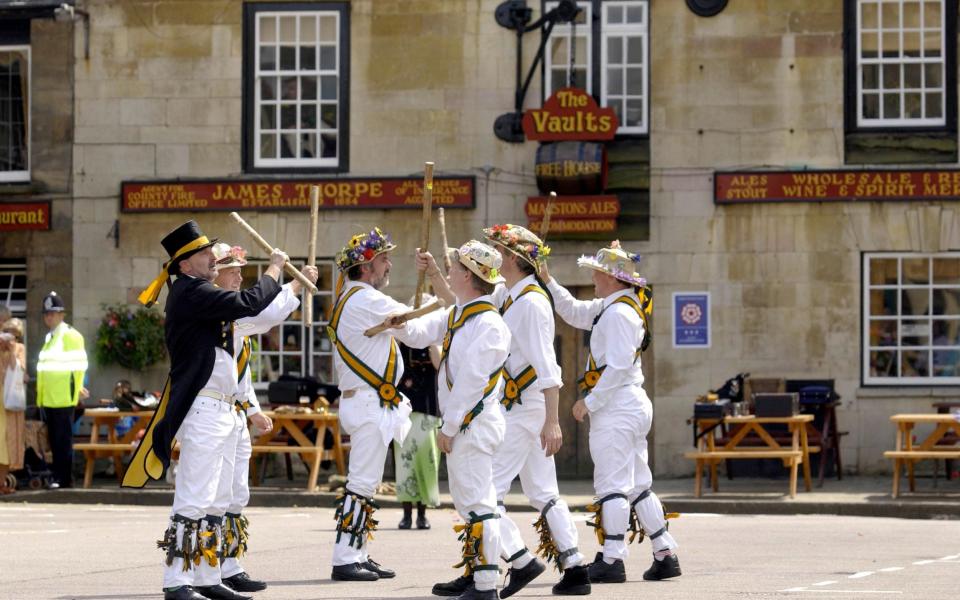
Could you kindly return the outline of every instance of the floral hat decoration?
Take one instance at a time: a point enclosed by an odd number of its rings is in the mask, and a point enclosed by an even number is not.
[[[619,240],[614,240],[609,247],[602,248],[593,256],[581,256],[577,261],[578,266],[585,267],[609,274],[619,280],[634,286],[646,286],[646,279],[640,276],[636,269],[641,259],[640,255],[628,252],[621,248]]]
[[[236,267],[241,267],[247,265],[246,257],[247,251],[239,246],[230,246],[229,244],[220,242],[211,247],[216,260],[217,266],[221,268]]]
[[[518,256],[537,270],[544,260],[550,253],[550,248],[536,235],[524,227],[511,224],[499,224],[483,230],[484,236],[490,241],[505,248]]]
[[[506,281],[499,273],[499,269],[502,264],[502,255],[495,248],[476,240],[470,240],[457,249],[447,250],[456,255],[451,258],[457,258],[460,263],[485,282],[494,284]]]
[[[378,227],[368,232],[355,235],[350,239],[349,243],[340,250],[336,256],[335,260],[340,271],[345,271],[357,265],[369,263],[378,255],[392,250],[397,247],[392,241],[390,236],[386,234]]]

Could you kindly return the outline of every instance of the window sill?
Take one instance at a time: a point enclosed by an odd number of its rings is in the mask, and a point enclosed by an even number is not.
[[[857,388],[855,394],[858,399],[881,398],[930,398],[939,399],[960,397],[960,387],[956,386],[948,386],[938,387],[917,385],[919,386],[862,387]]]
[[[31,194],[43,193],[47,191],[46,186],[38,182],[22,181],[24,182],[0,182],[0,197],[5,196],[21,196]]]

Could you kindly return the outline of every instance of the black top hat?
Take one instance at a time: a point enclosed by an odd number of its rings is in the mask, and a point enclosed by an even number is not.
[[[189,220],[164,237],[161,242],[171,259],[167,269],[170,274],[179,274],[179,261],[186,259],[198,252],[216,243],[219,239],[208,240],[194,220]],[[192,244],[197,245],[185,251],[183,250]]]
[[[55,291],[51,291],[44,299],[42,305],[42,313],[57,312],[65,312],[65,305],[62,299]]]

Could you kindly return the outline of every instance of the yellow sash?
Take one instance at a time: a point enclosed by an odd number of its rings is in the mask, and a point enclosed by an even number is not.
[[[606,365],[598,366],[596,363],[591,351],[588,355],[587,367],[583,375],[577,382],[580,393],[585,396],[591,392],[598,382],[600,377],[605,369]],[[643,309],[637,301],[631,296],[626,295],[620,297],[605,308],[601,312],[594,321],[594,326],[598,322],[603,313],[606,309],[615,304],[620,303],[626,304],[635,310],[641,318],[644,324],[645,332],[645,338],[640,347],[635,351],[634,362],[639,359],[643,349],[646,347],[647,319]],[[652,306],[652,301],[647,303]]]

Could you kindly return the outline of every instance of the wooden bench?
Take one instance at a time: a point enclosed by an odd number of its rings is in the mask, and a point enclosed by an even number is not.
[[[696,461],[695,472],[695,497],[701,497],[704,467],[709,467],[713,492],[720,491],[716,469],[720,462],[732,459],[780,459],[790,471],[790,484],[789,493],[791,498],[796,497],[798,472],[800,465],[804,467],[805,490],[811,491],[809,460],[810,451],[820,451],[819,447],[812,448],[808,445],[806,425],[814,420],[813,415],[795,415],[781,418],[759,418],[752,416],[724,417],[722,423],[740,427],[718,448],[713,432],[720,421],[716,419],[697,419],[697,428],[711,432],[699,437],[699,451],[685,453],[685,457]],[[786,424],[790,432],[790,445],[785,447],[767,431],[766,426],[773,424]]]
[[[311,492],[316,488],[321,460],[331,460],[335,462],[338,472],[342,475],[346,475],[345,445],[341,440],[338,414],[329,412],[317,413],[265,411],[263,413],[274,421],[274,428],[270,432],[259,435],[252,441],[251,473],[253,486],[260,484],[260,475],[254,458],[259,454],[285,454],[288,461],[287,466],[290,473],[289,457],[298,453],[307,465],[309,470],[306,489]],[[334,441],[332,449],[328,450],[323,447],[325,434],[329,429]],[[316,437],[312,442],[301,427],[311,425],[316,427]]]
[[[918,460],[939,460],[960,458],[960,447],[950,445],[960,433],[960,421],[952,414],[936,413],[938,414],[898,414],[890,417],[891,421],[897,426],[895,450],[884,452],[884,456],[894,461],[892,496],[898,498],[900,490],[899,486],[901,467],[905,467],[907,471],[910,491],[915,492],[914,466]],[[913,442],[913,428],[918,424],[935,424],[935,429],[916,446]]]

